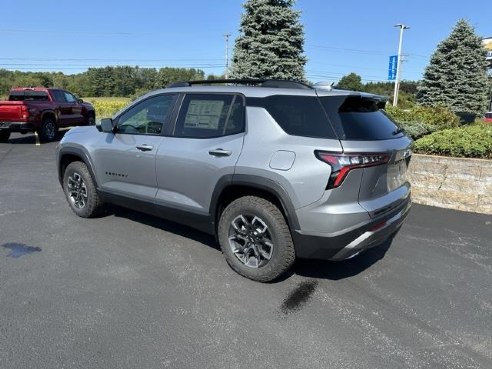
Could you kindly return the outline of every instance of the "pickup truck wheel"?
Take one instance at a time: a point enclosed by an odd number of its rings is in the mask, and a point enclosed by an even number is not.
[[[254,196],[246,196],[238,199],[229,204],[220,216],[218,228],[218,236],[221,249],[232,269],[244,276],[255,281],[268,282],[274,280],[286,272],[293,264],[295,260],[295,252],[290,230],[283,215],[276,205],[265,199]]]
[[[0,142],[8,142],[10,135],[11,132],[8,130],[0,130]]]
[[[55,121],[50,117],[44,119],[42,124],[38,132],[39,137],[41,142],[50,142],[55,140],[58,129],[58,128]]]
[[[88,218],[93,217],[97,215],[102,205],[102,202],[94,184],[94,182],[87,167],[83,162],[76,161],[69,164],[64,172],[63,181],[63,187],[66,198],[71,208],[79,217]]]
[[[92,114],[91,113],[88,117],[87,125],[91,126],[95,125],[96,121],[95,120],[95,116]]]

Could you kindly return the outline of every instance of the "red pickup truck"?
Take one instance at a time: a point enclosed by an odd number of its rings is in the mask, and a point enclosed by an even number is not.
[[[41,141],[47,142],[55,139],[58,128],[80,125],[91,125],[95,124],[95,111],[92,105],[77,98],[71,93],[61,89],[51,88],[38,87],[34,88],[15,88],[11,90],[7,101],[0,101],[0,142],[6,142],[9,138],[11,132],[18,132],[22,133],[33,132],[37,132]]]

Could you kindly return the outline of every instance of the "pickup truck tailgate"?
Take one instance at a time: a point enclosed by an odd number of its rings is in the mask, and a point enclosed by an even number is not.
[[[23,102],[15,101],[0,101],[0,122],[17,121],[21,120],[25,118],[24,114],[25,106]]]

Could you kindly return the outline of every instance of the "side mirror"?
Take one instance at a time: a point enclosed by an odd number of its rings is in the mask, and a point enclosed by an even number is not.
[[[84,102],[83,99],[79,98],[77,99],[77,103],[83,103]]]
[[[102,132],[109,133],[114,133],[115,131],[115,122],[110,118],[104,118],[100,120],[100,125]]]

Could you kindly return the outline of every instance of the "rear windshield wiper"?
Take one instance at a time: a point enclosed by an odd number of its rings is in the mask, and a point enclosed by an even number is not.
[[[396,130],[392,132],[392,135],[396,135],[404,132],[404,129],[402,128],[397,128]]]

